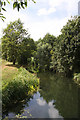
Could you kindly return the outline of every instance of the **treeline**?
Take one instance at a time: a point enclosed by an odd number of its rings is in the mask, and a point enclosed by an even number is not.
[[[6,29],[3,30],[2,45],[2,58],[13,62],[14,65],[17,61],[17,63],[23,65],[25,65],[29,68],[27,69],[32,69],[38,71],[44,71],[48,70],[50,71],[63,73],[68,76],[73,75],[71,74],[80,72],[80,16],[76,16],[72,18],[71,18],[61,30],[61,35],[60,35],[57,37],[53,36],[48,33],[41,39],[41,38],[37,41],[35,41],[31,38],[27,31],[23,28],[23,24],[19,19],[16,21],[9,24]]]

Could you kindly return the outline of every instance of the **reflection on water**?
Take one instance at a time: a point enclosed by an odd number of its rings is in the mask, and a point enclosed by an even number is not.
[[[31,114],[33,118],[54,118],[52,117],[56,118],[60,118],[61,116],[59,114],[58,110],[55,109],[53,104],[54,102],[54,100],[53,100],[48,103],[42,98],[44,97],[40,97],[40,93],[38,91],[37,94],[34,94],[33,99],[28,103],[29,105],[29,107],[25,106],[26,111],[28,108],[29,110],[29,111]],[[28,114],[27,116],[29,117]],[[26,112],[25,113],[26,115]]]
[[[10,118],[20,117],[29,118],[63,118],[61,119],[70,118],[78,118],[79,116],[79,102],[80,96],[79,92],[80,90],[78,86],[70,79],[63,77],[59,75],[55,75],[51,73],[40,73],[39,72],[38,77],[40,77],[40,91],[36,93],[32,96],[28,102],[26,101],[23,105],[23,103],[18,105],[13,108],[8,110],[7,115],[4,116],[8,116]]]
[[[44,72],[44,79],[42,75],[40,75],[41,77],[40,76],[41,80],[41,84],[42,88],[41,87],[42,91],[40,93],[47,102],[47,103],[52,100],[54,99],[56,101],[55,103],[55,107],[59,112],[59,114],[65,118],[78,118],[79,116],[79,108],[78,104],[79,105],[78,103],[80,94],[79,95],[79,91],[80,91],[78,87],[71,79],[60,76],[58,76],[51,74],[47,73],[47,76],[46,75]],[[45,78],[47,77],[47,79]],[[45,81],[47,80],[47,82]]]

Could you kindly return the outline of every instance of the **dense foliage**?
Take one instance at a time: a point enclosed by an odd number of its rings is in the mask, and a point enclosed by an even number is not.
[[[57,42],[54,44],[57,44],[55,48],[55,52],[54,50],[53,55],[52,62],[53,68],[56,68],[57,71],[62,72],[69,75],[70,74],[76,72],[80,72],[80,54],[79,56],[80,52],[80,31],[79,33],[80,29],[80,17],[74,17],[74,18],[68,21],[66,25],[65,25],[61,31],[62,33],[61,35],[57,37]]]
[[[32,56],[33,51],[36,49],[33,39],[31,39],[29,33],[28,35],[27,29],[26,31],[23,27],[23,24],[20,20],[19,18],[17,21],[12,22],[8,25],[6,29],[5,28],[3,32],[2,43],[2,58],[3,58],[9,61],[13,62],[14,65],[16,61],[17,62],[20,64],[27,64],[28,59]]]
[[[36,89],[37,91],[37,89],[39,85],[39,79],[36,77],[37,76],[30,73],[23,68],[19,68],[19,70],[17,74],[12,80],[8,81],[7,82],[3,81],[2,91],[3,105],[3,110],[6,106],[7,107],[13,104],[23,100],[27,97],[29,97],[29,95],[31,95]]]
[[[70,21],[69,19],[67,23],[61,30],[61,35],[59,35],[56,39],[55,37],[48,34],[46,34],[44,38],[39,40],[37,43],[37,55],[38,67],[43,70],[45,69],[52,70],[55,72],[59,72],[64,73],[64,74],[69,76],[73,74],[75,72],[80,72],[80,43],[80,17],[74,17],[73,19],[72,17]]]
[[[51,58],[52,54],[51,56],[51,50],[52,50],[54,46],[54,42],[56,41],[56,37],[52,35],[51,36],[48,32],[44,37],[43,39],[39,39],[39,41],[37,43],[37,50],[35,58],[36,58],[38,69],[42,71],[49,70],[50,70],[50,66]]]
[[[25,64],[29,66],[31,70],[33,66],[34,71],[35,70],[40,71],[52,70],[51,71],[64,73],[65,75],[70,76],[74,73],[78,72],[79,74],[80,70],[80,32],[80,17],[78,16],[74,16],[76,17],[71,18],[67,23],[61,30],[61,35],[60,35],[57,37],[53,36],[48,33],[41,39],[41,37],[38,41],[34,42],[34,40],[30,38],[27,31],[24,28],[23,30],[23,25],[20,20],[17,21],[9,24],[3,33],[2,44],[2,57],[10,61],[13,61],[13,65],[14,64],[14,60],[20,64]],[[25,36],[26,34],[27,32],[27,36]],[[16,22],[16,26],[15,24]]]

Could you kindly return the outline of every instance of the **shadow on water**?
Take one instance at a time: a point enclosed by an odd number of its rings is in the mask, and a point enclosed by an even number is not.
[[[4,115],[4,117],[6,116],[14,118],[15,116],[19,114],[23,117],[23,115],[25,119],[25,117],[32,118],[65,118],[78,118],[80,114],[80,102],[79,104],[80,98],[80,90],[79,86],[74,83],[73,80],[70,79],[60,75],[55,75],[51,73],[47,72],[48,73],[39,73],[38,76],[40,79],[40,88],[39,92],[35,93],[29,100],[30,101],[26,101],[23,103],[15,105],[17,106],[11,107],[10,107]]]

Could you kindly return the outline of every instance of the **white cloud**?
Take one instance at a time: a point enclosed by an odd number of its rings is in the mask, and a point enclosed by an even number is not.
[[[49,14],[54,12],[58,9],[56,8],[63,8],[63,11],[66,10],[68,14],[68,16],[70,16],[76,13],[78,13],[78,1],[80,0],[46,0],[45,4],[48,4],[49,5],[49,9],[47,10],[46,8],[42,8],[38,10],[38,14],[39,16],[42,15],[49,15]]]
[[[46,104],[45,100],[37,99],[37,103],[41,106],[44,106]]]
[[[4,15],[6,18],[5,22],[0,21],[0,38],[2,35],[2,29],[6,27],[7,24],[11,21],[17,20],[19,17],[23,23],[25,28],[29,28],[29,32],[31,35],[31,36],[34,40],[38,40],[41,36],[41,38],[45,36],[44,35],[48,32],[51,34],[55,35],[56,36],[60,34],[60,32],[61,28],[65,25],[68,19],[70,19],[71,14],[72,15],[76,15],[76,14],[78,10],[78,1],[80,0],[39,0],[35,0],[36,2],[36,4],[35,4],[31,2],[30,3],[29,5],[31,5],[30,7],[28,6],[29,7],[25,10],[21,9],[18,13],[17,10],[12,10],[12,7],[7,6],[7,13],[6,11]],[[62,8],[64,12],[64,9],[66,9],[67,13],[66,17],[61,18],[58,16],[59,15],[59,11],[58,10],[58,14],[57,16],[56,14],[56,18],[53,14],[50,13],[56,12],[57,10],[57,8]],[[50,14],[52,15],[52,17],[47,16]],[[35,8],[35,14],[33,11]],[[38,17],[36,14],[36,13],[39,15]],[[29,13],[32,12],[31,14]],[[34,16],[34,21],[33,19]],[[44,16],[41,16],[42,15]]]
[[[49,9],[43,8],[39,9],[37,15],[40,15],[38,16],[43,15],[48,15],[55,12],[56,10],[56,8],[55,7],[59,5],[60,5],[60,3],[64,0],[47,0],[45,3],[49,5]]]
[[[38,13],[39,17],[41,15],[48,15],[56,11],[56,9],[54,8],[49,8],[48,10],[45,8],[43,8],[39,10]]]
[[[49,0],[49,2],[50,6],[55,7],[60,5],[62,5],[60,4],[66,0]]]
[[[60,116],[59,112],[53,105],[53,101],[52,101],[48,103],[49,109],[48,108],[48,113],[50,118],[55,118],[57,119],[55,120],[59,120],[56,118],[61,118],[63,117],[61,116]],[[62,120],[64,119],[60,119]]]
[[[60,33],[60,31],[64,25],[65,25],[68,20],[68,19],[66,16],[65,18],[58,20],[60,19],[47,19],[42,22],[36,22],[30,25],[29,28],[31,32],[31,37],[35,39],[33,40],[37,40],[41,37],[42,39],[46,33],[49,33],[55,35],[53,36],[58,36]]]
[[[56,109],[52,106],[48,109],[48,111],[49,117],[52,118],[63,118],[60,116],[58,110]],[[62,120],[64,119],[60,119]]]

